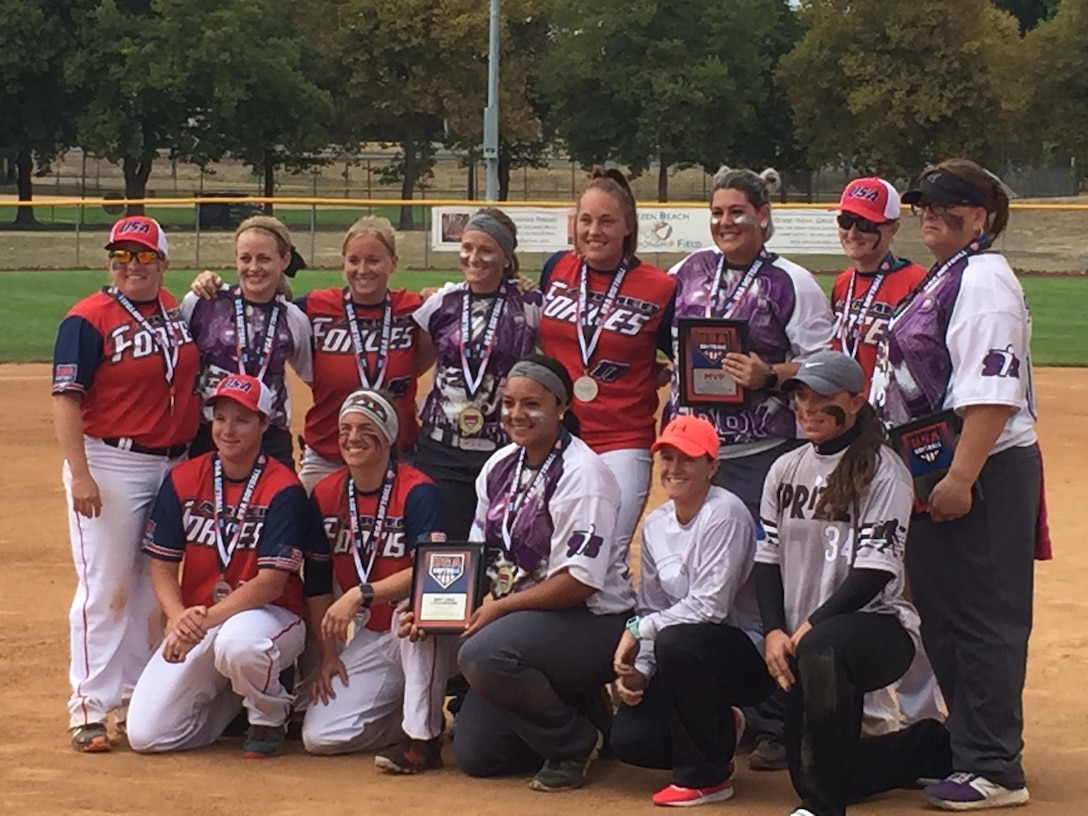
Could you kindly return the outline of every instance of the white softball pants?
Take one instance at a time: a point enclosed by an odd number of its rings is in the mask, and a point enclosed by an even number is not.
[[[307,494],[312,493],[313,489],[321,479],[342,467],[341,463],[334,462],[325,458],[308,447],[302,455],[298,476]]]
[[[210,631],[181,663],[168,663],[158,650],[151,659],[137,683],[128,711],[128,742],[136,752],[163,752],[206,747],[219,737],[244,704],[251,725],[280,726],[287,721],[293,697],[280,683],[280,673],[295,662],[305,643],[305,626],[300,616],[280,606],[270,605],[238,613]]]
[[[66,461],[61,473],[66,495],[70,539],[78,583],[69,614],[71,696],[69,700],[70,727],[105,722],[110,711],[126,705],[133,688],[163,634],[162,617],[150,583],[146,559],[140,548],[150,509],[166,473],[177,460],[117,449],[93,437],[83,438],[90,471],[99,488],[102,505],[100,516],[92,519],[79,515],[72,509],[71,472]]]
[[[599,454],[618,482],[621,493],[621,505],[615,533],[617,543],[624,548],[629,547],[634,531],[641,517],[649,493],[653,459],[649,449],[621,449]]]

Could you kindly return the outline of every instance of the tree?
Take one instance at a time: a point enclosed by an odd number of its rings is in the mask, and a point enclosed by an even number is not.
[[[1016,96],[1005,90],[1017,83],[1008,73],[1018,54],[1019,40],[1016,21],[984,0],[914,0],[908,3],[859,3],[852,0],[807,0],[800,8],[807,31],[795,48],[784,57],[777,76],[789,95],[800,142],[813,165],[845,162],[892,178],[913,176],[929,163],[954,154],[992,163],[1010,140],[1007,126],[1015,114]]]
[[[1011,14],[1017,18],[1021,33],[1026,32],[1036,27],[1040,22],[1052,18],[1059,7],[1061,0],[993,0],[994,5],[1001,10]]]
[[[55,0],[0,0],[0,109],[4,112],[0,120],[0,145],[9,149],[13,155],[19,201],[32,201],[34,165],[45,166],[75,139],[74,122],[78,101],[65,84],[64,65],[66,53],[74,47],[74,26],[71,14],[80,4]],[[36,223],[33,207],[20,205],[17,209],[14,223],[18,226],[30,226]]]
[[[786,0],[604,0],[588,5],[578,0],[554,0],[550,17],[554,46],[540,62],[537,81],[547,106],[546,121],[564,142],[573,158],[586,164],[612,158],[626,165],[634,175],[645,171],[653,161],[659,161],[659,199],[667,200],[667,169],[675,163],[700,164],[712,170],[725,161],[732,164],[775,152],[775,146],[789,140],[789,132],[768,132],[759,125],[772,101],[772,70],[795,22]]]

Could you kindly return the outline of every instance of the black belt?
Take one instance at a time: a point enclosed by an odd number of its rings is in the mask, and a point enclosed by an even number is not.
[[[112,447],[133,452],[172,459],[179,457],[187,451],[187,445],[176,445],[156,448],[144,446],[135,442],[130,438],[103,438],[102,442]]]

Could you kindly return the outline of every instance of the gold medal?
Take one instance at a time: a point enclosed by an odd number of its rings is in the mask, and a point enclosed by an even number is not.
[[[213,603],[220,603],[231,593],[232,589],[229,583],[225,580],[219,580],[214,586],[212,590],[212,595]]]
[[[576,379],[573,385],[573,391],[575,398],[583,402],[592,402],[598,396],[599,390],[598,383],[590,375],[586,374]]]
[[[491,595],[496,599],[507,596],[513,591],[518,575],[518,568],[515,562],[509,561],[503,554],[488,571],[491,581]]]
[[[479,433],[483,429],[485,422],[484,413],[474,406],[469,406],[460,411],[457,418],[457,422],[463,436],[473,436]]]

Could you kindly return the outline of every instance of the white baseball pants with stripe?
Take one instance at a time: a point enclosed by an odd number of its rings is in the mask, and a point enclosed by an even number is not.
[[[305,643],[305,626],[301,617],[283,607],[269,605],[238,613],[210,631],[181,663],[168,663],[159,651],[152,657],[136,685],[128,711],[128,742],[136,752],[161,752],[199,748],[215,742],[244,704],[251,725],[280,726],[288,720],[293,696],[280,684],[280,673],[295,662]]]
[[[430,636],[416,643],[395,635],[396,621],[394,616],[393,631],[381,633],[362,628],[340,654],[348,675],[347,686],[337,676],[331,680],[336,698],[324,703],[310,701],[301,732],[307,752],[326,755],[373,750],[398,742],[403,734],[415,739],[428,740],[440,735],[444,724],[443,706],[447,682],[456,670],[456,656],[461,641],[457,635]]]
[[[69,616],[71,649],[69,675],[72,691],[69,701],[70,727],[105,722],[110,712],[127,704],[135,684],[163,635],[163,619],[150,584],[147,563],[139,548],[150,509],[167,471],[177,460],[117,449],[93,437],[83,438],[90,471],[99,488],[102,503],[101,516],[91,519],[72,511],[71,476],[67,461],[61,473],[66,495],[70,540],[78,581]]]
[[[624,548],[628,547],[636,527],[641,517],[649,494],[653,460],[652,455],[648,449],[620,449],[599,454],[617,481],[621,492],[621,505],[615,533],[617,543]]]

